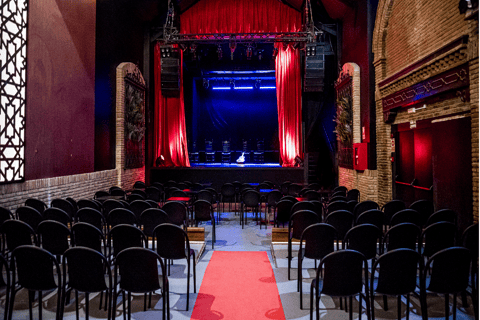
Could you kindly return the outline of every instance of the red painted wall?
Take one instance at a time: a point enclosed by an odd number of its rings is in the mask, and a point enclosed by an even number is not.
[[[27,58],[26,143],[25,162],[26,170],[25,175],[27,180],[91,172],[94,170],[94,121],[95,99],[95,44],[96,0],[43,0],[41,1],[30,1],[29,16]]]

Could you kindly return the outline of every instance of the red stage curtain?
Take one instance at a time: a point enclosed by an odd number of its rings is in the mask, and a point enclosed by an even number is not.
[[[285,5],[277,0],[202,0],[180,15],[180,32],[184,34],[215,33],[239,33],[262,32],[296,32],[301,31],[302,26],[301,13]]]
[[[154,72],[155,80],[155,100],[154,151],[155,160],[163,154],[165,166],[175,166],[188,167],[190,166],[188,154],[187,143],[185,120],[183,82],[183,68],[181,68],[180,81],[181,84],[179,97],[167,97],[162,95],[161,84],[161,67],[160,48],[158,44],[155,47],[154,60],[155,58],[155,68]],[[181,61],[183,61],[183,53],[180,49],[181,55]]]
[[[295,157],[298,156],[303,159],[301,152],[302,130],[301,124],[302,122],[301,99],[302,94],[301,89],[300,58],[300,53],[299,49],[294,49],[289,45],[285,50],[282,43],[275,45],[279,50],[275,61],[276,69],[276,86],[279,129],[280,157],[284,167],[293,167],[295,163]]]
[[[180,32],[184,34],[219,33],[281,32],[299,32],[302,28],[301,13],[285,5],[277,0],[202,0],[180,15]],[[276,64],[277,102],[278,111],[280,151],[282,165],[288,167],[294,166],[296,156],[303,158],[301,151],[301,92],[300,59],[299,50],[291,48],[285,49],[280,44]]]

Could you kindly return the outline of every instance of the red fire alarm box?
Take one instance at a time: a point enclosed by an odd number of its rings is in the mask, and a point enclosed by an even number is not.
[[[368,143],[357,143],[353,144],[353,154],[354,160],[353,158],[354,169],[357,170],[362,171],[368,169]]]

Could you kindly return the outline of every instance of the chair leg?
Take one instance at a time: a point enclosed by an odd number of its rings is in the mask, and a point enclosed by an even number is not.
[[[457,295],[455,292],[453,295],[453,320],[456,320],[456,316],[457,300]]]
[[[353,320],[353,296],[350,296],[349,299],[349,320]],[[358,316],[361,317],[361,315]]]
[[[189,296],[190,278],[190,260],[188,257],[187,266],[187,271],[188,269],[187,278],[187,296],[186,307],[186,311],[190,310],[189,309]]]
[[[88,320],[89,318],[89,294],[87,291],[85,294],[86,305],[85,303],[85,319]]]
[[[387,296],[385,295],[383,295],[384,309],[386,311],[388,311],[388,303]]]
[[[39,307],[38,305],[39,313],[38,319],[41,320],[42,320],[42,306],[43,308],[42,303],[42,291],[39,291],[38,294],[38,301]]]
[[[131,320],[131,292],[128,292],[128,302],[127,300],[128,306],[128,320]]]
[[[310,320],[313,320],[313,300],[314,292],[315,290],[313,284],[313,280],[311,285],[310,292]]]
[[[401,320],[401,295],[398,295],[397,298],[397,316],[399,320]]]
[[[30,320],[33,320],[33,314],[32,305],[32,301],[34,298],[34,296],[35,292],[29,290],[28,294],[29,298],[29,312]]]
[[[409,319],[410,306],[409,308],[410,301],[410,295],[411,294],[407,293],[406,298],[407,302],[406,309],[406,320],[410,320]]]
[[[75,290],[75,296],[76,312],[76,319],[78,320],[79,318],[79,309],[78,296],[78,292],[79,291]]]
[[[320,319],[319,312],[319,304],[321,296],[321,293],[319,292],[317,292],[316,303],[316,319],[318,320]]]
[[[373,289],[371,289],[371,293],[370,296],[371,300],[370,303],[371,315],[371,319],[374,320],[375,320],[375,314],[374,301],[375,295],[374,297]]]
[[[194,288],[194,293],[196,293],[196,265],[195,254],[194,252],[192,256],[193,264],[193,272]]]
[[[126,303],[125,291],[122,291],[122,296],[123,300],[122,298],[123,312],[123,316],[124,320],[126,320],[126,307],[125,303]]]
[[[445,319],[448,319],[449,317],[449,294],[445,294]]]

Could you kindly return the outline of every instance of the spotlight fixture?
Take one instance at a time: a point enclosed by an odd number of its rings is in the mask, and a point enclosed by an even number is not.
[[[316,43],[310,43],[306,45],[306,56],[315,56],[316,54]]]
[[[164,58],[171,57],[172,53],[172,47],[170,46],[161,46],[161,57]]]
[[[247,60],[251,60],[253,51],[252,45],[250,44],[248,44],[246,51],[246,56]]]
[[[275,59],[277,57],[278,53],[278,48],[275,47],[273,50],[273,59]]]
[[[218,60],[221,60],[223,55],[223,51],[221,45],[218,45],[217,48]]]
[[[229,45],[231,53],[231,59],[232,61],[234,57],[234,53],[236,49],[236,43],[234,39],[232,40],[231,40]]]

